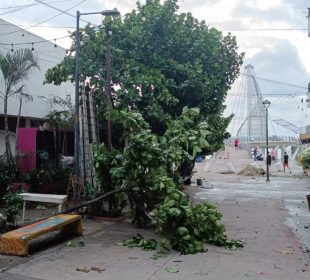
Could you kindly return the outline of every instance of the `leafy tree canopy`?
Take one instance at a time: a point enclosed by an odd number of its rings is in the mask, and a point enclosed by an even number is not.
[[[106,109],[106,100],[104,96],[106,53],[106,48],[108,41],[112,49],[112,92],[113,102],[116,109],[129,109],[139,111],[150,125],[153,132],[163,134],[169,121],[179,116],[184,106],[200,108],[200,119],[208,122],[209,128],[212,133],[208,140],[210,144],[207,153],[219,148],[219,144],[229,135],[224,132],[230,120],[222,117],[224,107],[223,102],[231,85],[238,75],[243,55],[238,53],[236,38],[230,34],[225,36],[219,31],[213,28],[209,28],[204,21],[200,22],[189,13],[178,13],[177,0],[168,0],[162,5],[159,0],[150,0],[145,6],[137,2],[137,8],[123,17],[111,18],[107,17],[99,28],[88,26],[81,31],[81,80],[87,80],[92,88],[98,91],[97,97]],[[74,81],[74,43],[70,54],[58,65],[47,72],[46,81],[50,83],[59,84],[70,79]]]
[[[223,103],[228,90],[238,74],[243,55],[238,53],[236,39],[232,35],[223,36],[221,32],[197,20],[189,13],[178,13],[177,0],[168,0],[162,5],[159,0],[149,0],[144,6],[137,2],[137,9],[124,16],[112,19],[107,17],[99,28],[87,26],[81,31],[81,81],[85,81],[82,88],[89,92],[95,93],[102,118],[113,120],[113,150],[109,151],[104,144],[96,146],[94,156],[94,165],[100,186],[100,192],[108,192],[119,186],[125,187],[128,200],[131,208],[132,222],[141,226],[153,224],[161,238],[161,245],[166,248],[172,248],[185,253],[203,252],[205,242],[232,247],[239,243],[227,239],[224,226],[218,222],[222,216],[213,206],[207,203],[194,206],[182,191],[182,175],[191,173],[195,156],[204,152],[211,152],[219,149],[227,135],[225,130],[231,119],[222,117],[224,107]],[[58,65],[47,72],[46,82],[58,84],[68,80],[74,80],[75,65],[73,44],[70,54]],[[104,90],[106,73],[106,54],[108,43],[112,50],[112,109],[109,108]],[[111,209],[116,210],[123,205],[123,197],[113,196],[109,205]]]

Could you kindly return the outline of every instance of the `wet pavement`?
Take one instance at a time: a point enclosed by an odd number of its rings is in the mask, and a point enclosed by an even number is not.
[[[119,242],[139,232],[146,238],[152,238],[156,237],[152,231],[136,229],[127,221],[117,223],[99,222],[88,220],[84,222],[84,247],[70,248],[65,245],[65,241],[47,245],[41,245],[41,250],[36,251],[26,258],[14,258],[10,265],[4,268],[5,273],[0,274],[0,279],[25,280],[37,279],[42,280],[80,280],[84,279],[99,280],[105,279],[120,280],[128,279],[143,280],[167,279],[254,280],[310,280],[310,262],[309,258],[310,238],[310,214],[305,196],[310,193],[310,178],[303,175],[300,169],[292,163],[293,175],[275,171],[268,183],[263,176],[241,176],[234,174],[219,174],[225,168],[232,159],[237,171],[241,170],[245,165],[252,162],[244,151],[237,151],[230,154],[230,160],[222,159],[210,161],[212,167],[210,172],[203,172],[207,162],[198,163],[195,167],[197,171],[194,178],[204,178],[204,185],[200,187],[196,185],[189,186],[185,189],[195,202],[208,200],[216,204],[223,214],[223,222],[226,226],[228,238],[241,239],[245,244],[244,249],[231,251],[214,246],[207,245],[208,252],[204,253],[184,256],[172,251],[166,257],[154,259],[154,252],[120,246]],[[173,268],[174,273],[169,272],[169,268]],[[99,268],[100,272],[90,268]]]

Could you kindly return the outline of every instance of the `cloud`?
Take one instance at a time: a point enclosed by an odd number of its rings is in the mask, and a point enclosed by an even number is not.
[[[302,85],[306,86],[310,77],[308,73],[298,55],[297,49],[290,41],[286,40],[275,39],[272,46],[269,48],[262,48],[262,50],[251,58],[251,63],[255,66],[255,70],[258,76],[262,76],[266,78],[280,80],[285,81],[289,83]]]

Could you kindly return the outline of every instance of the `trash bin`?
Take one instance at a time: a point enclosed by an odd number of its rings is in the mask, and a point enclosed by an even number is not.
[[[200,163],[202,162],[202,157],[200,156],[196,156],[195,161],[195,162]]]

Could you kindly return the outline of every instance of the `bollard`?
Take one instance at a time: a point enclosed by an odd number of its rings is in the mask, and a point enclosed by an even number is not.
[[[307,199],[309,211],[310,211],[310,195],[307,195],[306,197]]]

